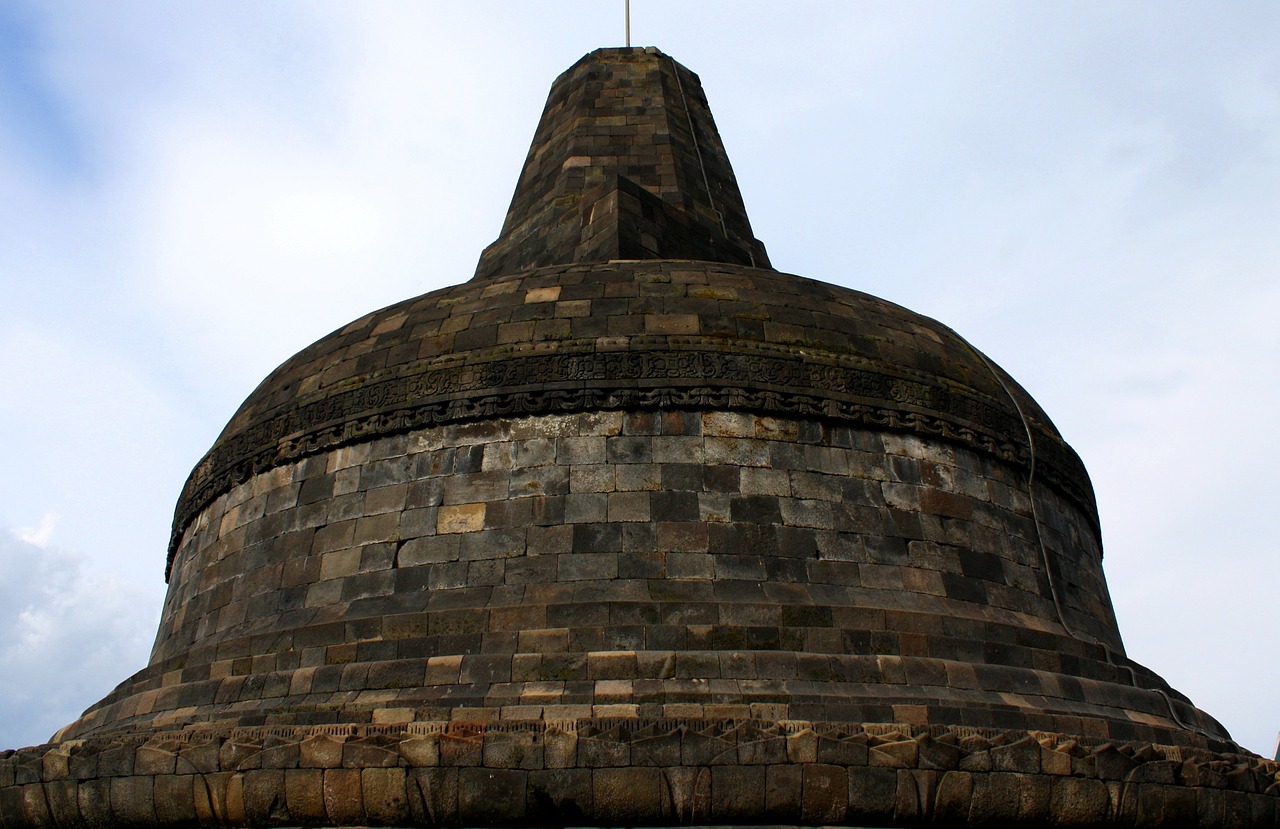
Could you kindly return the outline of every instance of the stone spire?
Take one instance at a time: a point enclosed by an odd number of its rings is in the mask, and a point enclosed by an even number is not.
[[[753,236],[739,189],[697,75],[652,47],[600,49],[582,58],[554,82],[499,237],[482,253],[475,275],[479,278],[550,265],[636,259],[689,259],[768,268],[764,246]]]

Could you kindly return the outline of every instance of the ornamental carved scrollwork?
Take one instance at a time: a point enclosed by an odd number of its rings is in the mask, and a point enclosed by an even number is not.
[[[187,524],[218,496],[236,484],[276,466],[354,442],[412,430],[483,418],[569,413],[606,409],[654,409],[739,410],[829,419],[863,427],[903,431],[952,441],[1008,462],[1024,465],[1029,461],[1023,426],[1014,411],[978,392],[833,361],[819,361],[799,352],[746,353],[670,347],[597,352],[535,354],[468,364],[430,365],[396,376],[377,379],[266,415],[215,446],[193,471],[178,502],[170,544],[169,567]],[[1036,430],[1037,475],[1063,491],[1096,521],[1096,509],[1085,469],[1070,448],[1048,432]]]

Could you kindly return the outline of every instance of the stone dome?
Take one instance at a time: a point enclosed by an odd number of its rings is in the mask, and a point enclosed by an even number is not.
[[[751,227],[696,75],[655,50],[615,49],[589,54],[555,82],[500,238],[483,253],[473,279],[367,314],[288,359],[249,396],[187,481],[176,509],[165,607],[150,663],[46,745],[0,758],[2,825],[681,825],[1274,825],[1279,766],[1241,752],[1218,723],[1125,654],[1106,588],[1094,496],[1082,464],[1034,400],[1006,373],[945,325],[866,294],[773,270]]]
[[[955,333],[936,322],[865,294],[770,270],[689,260],[636,260],[537,268],[435,291],[363,317],[287,360],[250,395],[193,474],[178,506],[170,590],[151,666],[67,732],[69,737],[156,717],[150,691],[174,698],[165,716],[185,707],[171,672],[210,708],[189,717],[230,717],[239,724],[366,721],[389,706],[308,693],[254,697],[238,707],[215,702],[232,679],[212,675],[231,653],[283,676],[305,669],[350,674],[327,649],[337,646],[370,652],[362,691],[394,689],[397,709],[492,708],[504,695],[523,700],[531,683],[593,681],[591,662],[617,653],[638,672],[621,698],[664,716],[690,705],[766,705],[789,720],[797,697],[772,671],[776,654],[812,650],[822,669],[808,678],[803,708],[859,710],[854,721],[893,720],[893,706],[912,706],[927,723],[932,710],[960,705],[963,724],[1057,730],[1088,717],[1105,737],[1206,742],[1170,718],[1180,716],[1222,740],[1221,728],[1180,699],[1173,714],[1159,678],[1125,660],[1101,570],[1101,548],[1091,490],[1081,464],[1028,394]],[[504,666],[480,682],[423,683],[422,658]],[[989,677],[961,693],[948,673],[977,655]],[[596,705],[596,688],[541,693],[556,705]],[[732,694],[696,681],[722,679],[724,653],[742,662]],[[672,665],[694,655],[717,667],[709,676],[683,675]],[[1031,510],[1029,432],[1035,447],[1039,517]],[[466,636],[442,632],[470,615],[488,621]],[[540,667],[521,681],[511,670],[520,657],[535,657]],[[908,667],[930,682],[892,692]],[[1106,705],[1091,699],[1081,680],[1108,685]],[[555,661],[545,658],[543,636],[561,640]],[[374,663],[391,665],[386,686],[375,679]],[[681,620],[661,627],[663,646],[644,622]]]

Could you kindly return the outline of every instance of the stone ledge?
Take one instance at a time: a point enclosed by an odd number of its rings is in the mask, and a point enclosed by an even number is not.
[[[1191,826],[1275,826],[1280,810],[1280,764],[1252,756],[1161,745],[1083,741],[1048,733],[933,726],[684,719],[591,718],[566,721],[416,722],[388,725],[228,728],[205,724],[173,732],[124,733],[6,752],[0,758],[0,828],[123,825],[398,825],[453,826],[525,823],[618,825],[725,824],[753,815],[783,824],[871,824],[909,826],[927,822],[1012,825],[1134,826],[1161,823]]]

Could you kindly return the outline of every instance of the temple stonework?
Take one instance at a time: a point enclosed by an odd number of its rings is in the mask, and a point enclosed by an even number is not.
[[[583,58],[555,82],[499,238],[483,252],[473,279],[366,315],[296,354],[251,393],[188,480],[176,508],[166,604],[150,663],[44,745],[0,754],[0,829],[136,826],[654,826],[697,825],[1277,827],[1280,764],[1244,752],[1217,722],[1125,653],[1105,584],[1095,498],[1083,465],[1033,399],[1006,373],[945,325],[864,293],[774,271],[752,227],[697,76],[655,49],[602,49]]]

